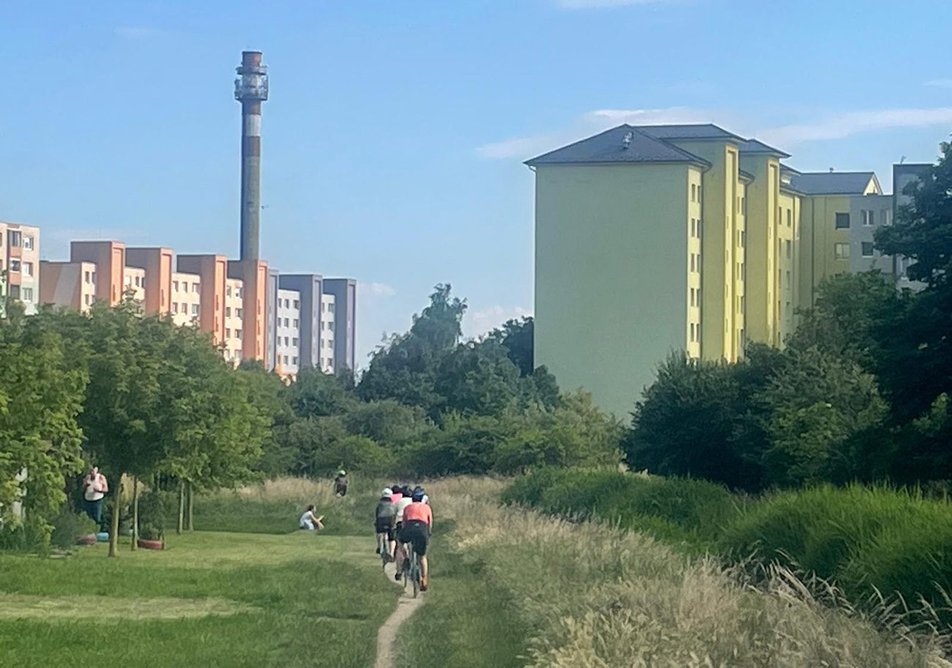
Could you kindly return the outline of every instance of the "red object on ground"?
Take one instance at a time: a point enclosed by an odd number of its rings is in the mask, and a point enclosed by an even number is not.
[[[87,534],[77,538],[77,544],[86,545],[92,545],[97,542],[97,538],[96,534]]]
[[[164,541],[160,540],[154,540],[138,539],[137,542],[138,547],[145,549],[160,550],[164,549]]]

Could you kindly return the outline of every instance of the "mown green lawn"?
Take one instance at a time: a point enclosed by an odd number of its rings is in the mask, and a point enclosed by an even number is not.
[[[383,580],[371,537],[317,535],[301,532],[280,535],[198,532],[171,538],[167,551],[129,551],[127,543],[118,559],[106,559],[104,543],[79,549],[72,557],[47,559],[15,554],[0,554],[0,666],[177,666],[370,666],[374,660],[377,629],[393,610],[400,591]]]

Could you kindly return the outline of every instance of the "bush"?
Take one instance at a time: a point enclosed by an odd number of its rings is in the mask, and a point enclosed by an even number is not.
[[[517,480],[504,495],[505,500],[533,505],[548,512],[600,518],[628,528],[636,528],[658,537],[688,542],[700,547],[713,541],[724,526],[735,518],[741,497],[733,497],[726,488],[710,482],[680,478],[665,478],[628,473],[611,470],[543,469]]]
[[[150,491],[142,494],[138,503],[139,537],[148,540],[162,540],[166,526],[167,508],[169,497],[174,497],[174,493]]]
[[[50,541],[54,547],[65,549],[75,545],[78,538],[96,532],[98,528],[93,520],[86,515],[74,512],[68,509],[64,509],[51,520],[53,529]]]

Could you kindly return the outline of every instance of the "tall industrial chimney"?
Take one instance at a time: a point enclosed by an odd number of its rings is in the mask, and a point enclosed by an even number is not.
[[[240,249],[240,260],[256,260],[260,259],[259,248],[259,223],[261,206],[260,197],[260,155],[261,103],[268,99],[268,84],[267,67],[261,63],[263,54],[259,51],[243,51],[242,56],[242,65],[235,69],[239,77],[235,81],[235,97],[242,105],[241,180]]]

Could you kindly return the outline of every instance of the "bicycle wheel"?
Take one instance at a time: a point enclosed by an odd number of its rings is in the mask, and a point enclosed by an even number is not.
[[[402,577],[404,590],[405,592],[409,583],[411,570],[410,569],[410,564],[411,554],[407,553],[404,557],[402,567],[403,573]]]
[[[417,599],[420,589],[420,580],[421,576],[418,558],[414,551],[411,567],[411,572],[413,591],[413,597]]]

